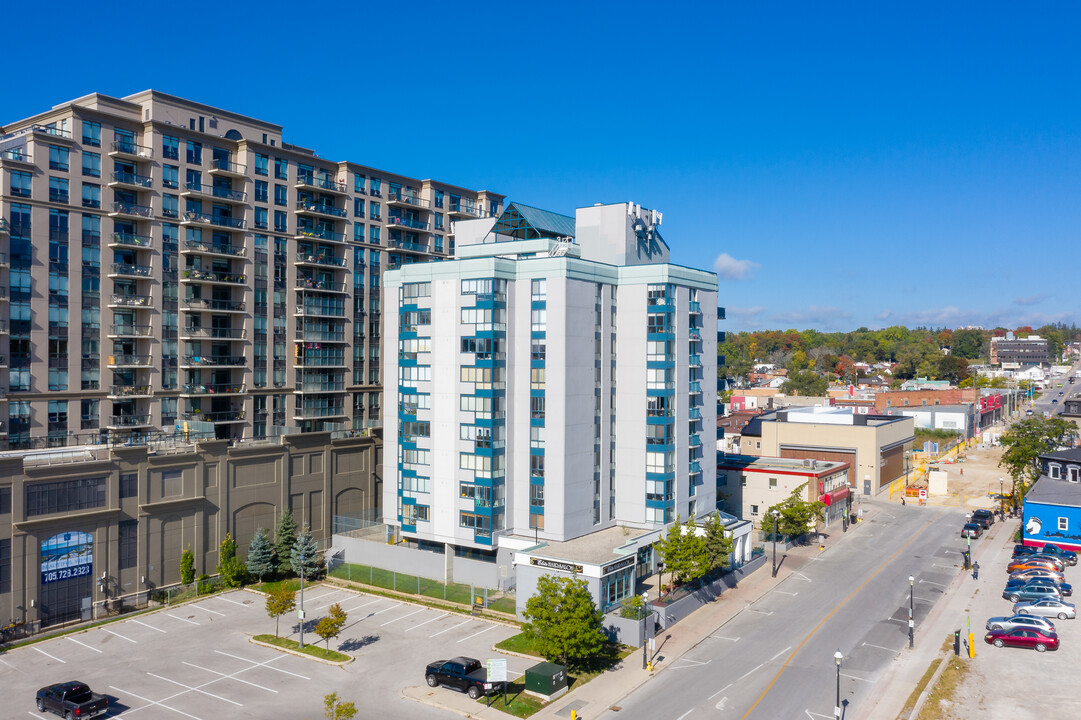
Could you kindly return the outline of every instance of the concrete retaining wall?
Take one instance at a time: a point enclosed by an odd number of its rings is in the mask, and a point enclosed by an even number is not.
[[[702,606],[720,597],[724,590],[736,587],[738,582],[768,563],[763,555],[737,569],[725,574],[713,582],[699,589],[685,597],[665,606],[654,605],[657,624],[663,629],[673,625],[689,615]]]

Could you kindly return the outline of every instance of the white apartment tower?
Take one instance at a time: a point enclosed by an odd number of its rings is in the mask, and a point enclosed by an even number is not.
[[[501,536],[517,535],[562,542],[618,524],[651,530],[679,517],[702,516],[716,509],[715,463],[711,454],[716,438],[717,279],[715,273],[669,264],[669,248],[659,234],[661,214],[627,203],[579,208],[573,218],[510,202],[499,217],[457,222],[455,259],[384,273],[384,304],[398,310],[398,323],[387,322],[385,439],[395,449],[384,457],[384,520],[417,544],[447,544],[474,552],[496,551]]]

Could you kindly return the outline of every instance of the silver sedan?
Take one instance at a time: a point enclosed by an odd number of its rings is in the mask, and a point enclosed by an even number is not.
[[[1014,614],[1020,614],[1044,617],[1052,617],[1060,619],[1072,619],[1076,617],[1075,604],[1049,598],[1033,602],[1022,602],[1014,605],[1013,610]]]

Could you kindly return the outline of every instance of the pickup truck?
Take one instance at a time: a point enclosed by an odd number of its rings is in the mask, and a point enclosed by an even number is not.
[[[456,657],[449,660],[439,660],[427,665],[425,675],[426,684],[432,688],[444,685],[467,693],[471,699],[476,699],[494,690],[494,684],[487,682],[486,671],[478,659],[463,657]]]
[[[108,699],[100,694],[93,693],[85,683],[74,681],[70,681],[45,687],[37,691],[36,702],[39,712],[50,711],[69,720],[88,718],[93,718],[103,714],[108,710]]]
[[[1070,565],[1077,565],[1077,554],[1073,551],[1063,549],[1051,543],[1045,544],[1040,552],[1045,555],[1050,555],[1058,557]]]

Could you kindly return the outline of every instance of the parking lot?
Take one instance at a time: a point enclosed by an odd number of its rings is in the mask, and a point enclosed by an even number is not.
[[[346,628],[330,646],[357,658],[347,666],[332,666],[249,643],[250,635],[274,632],[275,620],[266,615],[264,595],[250,591],[235,591],[20,648],[0,655],[0,684],[5,688],[5,716],[55,717],[34,710],[34,693],[41,686],[77,678],[111,699],[108,717],[211,719],[222,718],[322,718],[322,696],[335,691],[344,700],[355,702],[365,716],[391,712],[397,718],[454,717],[450,713],[402,699],[399,693],[405,686],[422,685],[424,665],[433,660],[463,655],[479,658],[506,657],[510,674],[522,674],[532,661],[494,653],[490,646],[516,633],[516,628],[455,613],[448,613],[326,585],[307,588],[304,603],[310,629],[335,601],[349,614]],[[299,628],[295,616],[281,618],[281,635],[297,638]],[[311,631],[305,633],[305,643],[321,642]]]

